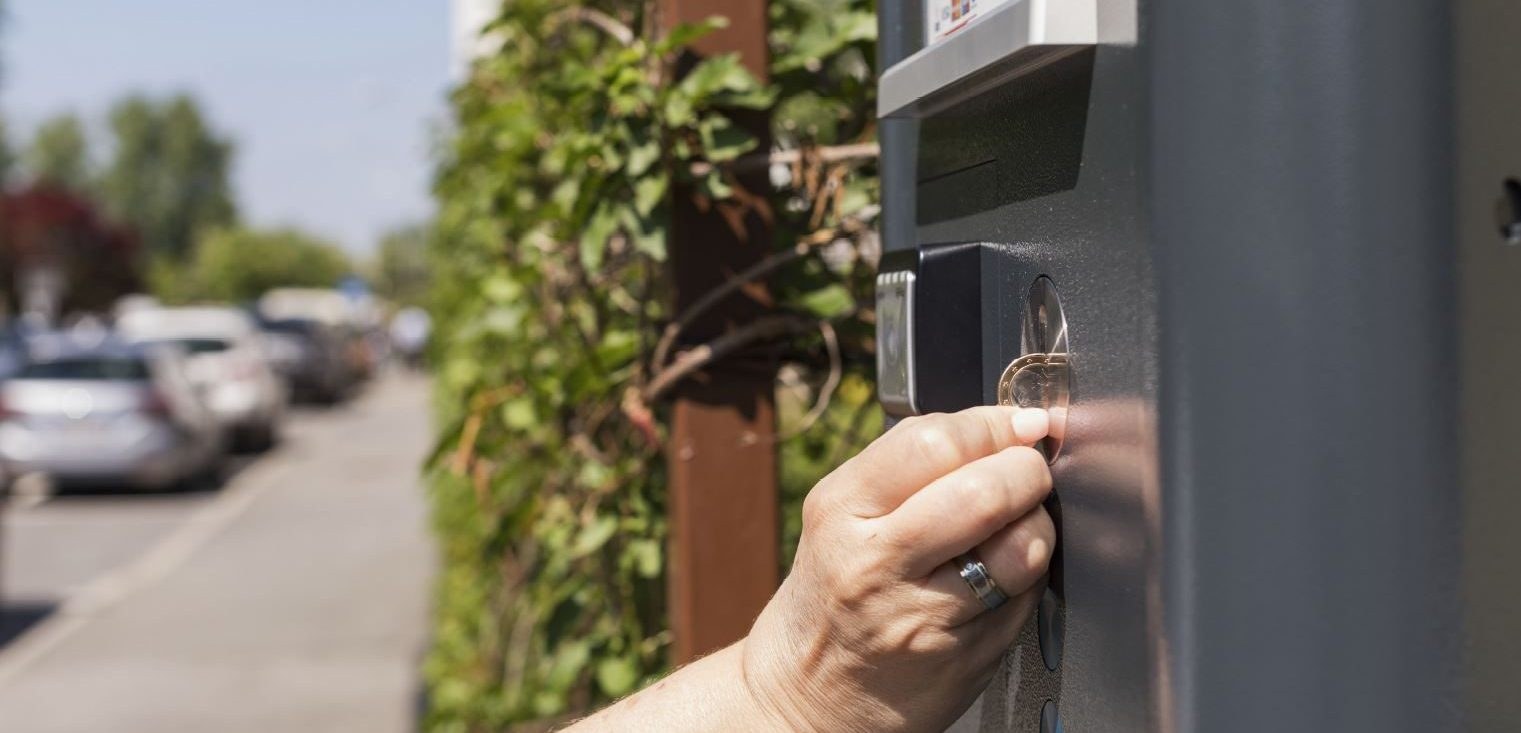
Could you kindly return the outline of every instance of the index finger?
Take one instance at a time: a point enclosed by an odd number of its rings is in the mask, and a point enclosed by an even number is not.
[[[962,466],[1014,446],[1027,445],[1045,436],[1048,423],[1042,410],[1021,410],[1009,407],[983,406],[952,413],[943,413],[905,419],[835,471],[829,483],[851,488],[848,496],[841,496],[845,509],[858,516],[875,517],[889,513],[922,488]],[[821,485],[826,492],[835,490]]]

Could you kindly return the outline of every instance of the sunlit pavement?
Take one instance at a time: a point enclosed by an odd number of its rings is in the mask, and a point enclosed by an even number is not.
[[[7,733],[55,731],[356,731],[375,732],[413,730],[419,701],[418,665],[426,640],[433,555],[417,468],[429,444],[426,383],[415,376],[383,376],[355,401],[331,410],[301,410],[287,424],[285,439],[276,451],[240,465],[221,489],[186,494],[69,496],[29,506],[17,501],[2,511],[4,625],[26,630],[0,648],[0,729]]]

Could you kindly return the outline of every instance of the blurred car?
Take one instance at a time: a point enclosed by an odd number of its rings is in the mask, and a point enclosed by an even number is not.
[[[230,307],[137,308],[121,315],[117,323],[118,332],[125,340],[136,343],[178,345],[188,352],[188,375],[209,408],[238,444],[260,448],[275,442],[288,399],[287,387],[266,360],[265,345],[256,323],[246,312]]]
[[[395,351],[406,365],[414,369],[421,368],[431,329],[431,319],[426,310],[413,306],[400,309],[390,321],[389,335]]]
[[[345,346],[344,350],[345,364],[348,380],[353,384],[364,382],[374,376],[379,359],[374,349],[370,331],[356,326],[349,326],[342,329]]]
[[[333,402],[342,398],[352,385],[348,359],[347,341],[340,331],[317,320],[297,318],[264,321],[261,325],[264,333],[266,357],[276,372],[285,378],[293,396],[299,399]]]
[[[9,377],[16,373],[25,363],[26,348],[23,335],[12,323],[0,329],[0,380]]]
[[[39,337],[30,350],[30,358],[14,376],[0,383],[0,464],[8,480],[39,471],[62,483],[89,482],[118,483],[143,488],[163,488],[217,471],[223,458],[224,434],[213,414],[202,404],[189,380],[184,353],[171,347],[135,345],[110,339],[82,345],[65,337]]]

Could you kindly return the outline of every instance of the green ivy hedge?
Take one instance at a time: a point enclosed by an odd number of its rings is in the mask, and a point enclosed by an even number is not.
[[[651,3],[623,0],[581,4],[553,0],[510,0],[487,31],[500,49],[481,59],[453,97],[454,120],[435,185],[440,209],[434,243],[438,444],[427,468],[444,565],[437,587],[435,641],[426,663],[428,730],[464,732],[542,727],[630,692],[666,672],[664,464],[665,410],[651,383],[670,364],[654,363],[658,343],[672,319],[665,263],[669,192],[674,182],[687,182],[715,201],[734,196],[733,164],[766,155],[724,112],[771,109],[778,146],[798,153],[775,165],[778,267],[769,279],[782,312],[802,324],[774,343],[783,364],[781,386],[784,493],[793,506],[815,479],[876,430],[871,393],[870,303],[877,187],[872,156],[831,157],[818,150],[873,141],[874,7],[867,0],[773,0],[772,83],[761,86],[731,57],[710,58],[678,79],[671,62],[679,49],[723,21],[654,34]]]

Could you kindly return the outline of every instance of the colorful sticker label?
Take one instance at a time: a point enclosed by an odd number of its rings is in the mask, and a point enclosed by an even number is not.
[[[999,7],[1008,4],[1014,0],[925,0],[926,16],[926,45],[932,45],[953,35],[980,17],[987,15]]]

